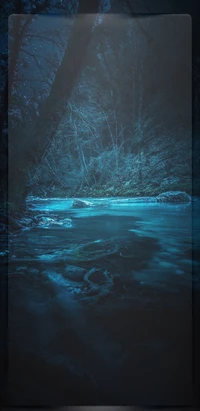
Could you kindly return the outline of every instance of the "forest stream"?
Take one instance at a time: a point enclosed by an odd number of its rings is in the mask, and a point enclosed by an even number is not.
[[[164,396],[174,405],[174,394],[178,404],[183,395],[181,381],[185,381],[185,373],[188,372],[188,385],[185,389],[185,401],[190,400],[192,373],[191,369],[192,343],[191,339],[192,313],[192,204],[135,203],[130,199],[86,199],[93,202],[94,207],[78,209],[72,207],[72,199],[45,199],[30,197],[27,201],[28,208],[41,217],[37,226],[24,230],[14,238],[11,246],[9,260],[9,353],[8,390],[12,405],[37,405],[38,395],[43,406],[49,399],[49,404],[64,403],[82,405],[90,403],[94,405],[128,405],[140,403],[144,391],[147,404],[159,403]],[[195,230],[197,242],[198,227],[196,223]],[[194,256],[193,266],[199,264]],[[196,275],[195,282],[199,283]]]

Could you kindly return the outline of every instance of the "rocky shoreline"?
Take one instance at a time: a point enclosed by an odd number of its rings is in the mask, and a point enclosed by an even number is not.
[[[0,213],[0,227],[1,234],[15,235],[25,229],[29,229],[39,225],[48,224],[53,223],[52,216],[49,218],[49,212],[44,212],[41,214],[28,209],[28,206],[21,214],[17,213],[11,213],[8,209],[8,213]],[[121,198],[116,198],[108,199],[108,204],[112,204],[119,203],[123,201],[134,203],[169,203],[173,204],[190,203],[192,199],[187,193],[180,191],[171,191],[162,193],[155,197],[151,196],[143,197]],[[88,201],[86,199],[80,198],[74,198],[72,204],[72,208],[85,208],[99,206],[98,202],[93,203],[92,200]],[[70,226],[70,219],[67,219],[66,224]]]
[[[170,203],[174,204],[181,203],[189,203],[191,202],[191,198],[187,193],[180,191],[168,191],[170,192],[166,192],[162,193],[155,197],[145,196],[147,197],[139,197],[127,198],[125,202],[130,201],[133,203]],[[92,201],[87,201],[80,198],[74,198],[72,206],[75,208],[85,208],[90,207],[96,205],[91,202]],[[118,198],[114,199],[110,199],[110,202],[114,203],[118,203],[125,200],[123,199],[125,198]],[[109,198],[108,201],[109,203]]]

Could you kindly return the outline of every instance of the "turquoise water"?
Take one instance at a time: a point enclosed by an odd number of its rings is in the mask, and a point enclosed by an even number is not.
[[[85,404],[89,395],[93,404],[111,404],[117,399],[117,404],[132,404],[140,400],[143,387],[151,403],[158,392],[162,395],[174,396],[168,383],[175,384],[175,374],[182,376],[187,367],[187,386],[185,397],[190,398],[192,344],[191,340],[192,312],[192,283],[198,284],[198,275],[192,277],[192,242],[198,243],[197,223],[192,237],[192,204],[181,204],[135,203],[130,199],[86,199],[94,203],[93,207],[80,209],[72,208],[72,199],[49,199],[29,198],[28,205],[39,217],[37,226],[24,231],[14,239],[10,252],[9,277],[10,379],[10,394],[16,401],[20,394],[20,381],[27,380],[26,401],[39,393],[42,375],[48,372],[49,380],[55,388],[50,392],[44,383],[44,399],[47,394],[54,400],[67,397],[70,403]],[[36,382],[31,366],[27,369],[27,361],[31,364],[35,363],[40,369],[40,376]],[[58,378],[62,379],[59,390],[55,389]],[[156,374],[150,378],[150,370],[153,366]],[[13,370],[12,363],[20,370],[20,374]],[[197,259],[193,263],[196,268],[199,264]],[[182,390],[176,387],[178,397]],[[165,368],[169,370],[163,374]]]

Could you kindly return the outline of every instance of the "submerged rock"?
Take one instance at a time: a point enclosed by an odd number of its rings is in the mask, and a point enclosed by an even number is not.
[[[65,276],[71,280],[77,282],[82,281],[84,276],[86,273],[86,269],[81,267],[77,266],[70,265],[68,264],[65,269]]]
[[[72,207],[77,208],[85,208],[89,207],[93,205],[94,204],[85,200],[75,199],[74,198],[72,205]]]
[[[33,224],[33,220],[30,218],[22,218],[20,221],[20,223],[24,226],[29,227]]]
[[[191,200],[191,198],[187,193],[179,191],[168,191],[170,192],[165,192],[160,194],[156,197],[158,202],[166,202],[179,203],[183,203],[190,202]]]
[[[62,226],[66,228],[67,227],[72,227],[72,220],[69,218],[60,219],[60,220],[56,217],[52,218],[48,217],[39,217],[41,218],[37,220],[37,224],[36,225],[40,226],[45,228],[55,226]]]
[[[41,219],[39,219],[38,224],[39,225],[45,225],[54,224],[55,222],[56,221],[52,218],[48,217],[41,217]]]
[[[39,224],[43,224],[51,222],[55,221],[54,220],[51,216],[51,218],[46,215],[42,214],[41,214],[34,216],[33,221],[34,219],[34,223]]]
[[[87,243],[74,248],[68,253],[68,257],[69,257],[71,261],[76,261],[77,264],[79,262],[94,261],[98,259],[103,258],[109,255],[117,253],[119,249],[119,244],[116,243],[116,238],[110,238],[112,239],[104,240],[98,240]]]

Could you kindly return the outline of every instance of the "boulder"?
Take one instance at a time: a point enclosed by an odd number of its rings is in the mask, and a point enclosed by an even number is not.
[[[179,203],[187,203],[191,201],[191,198],[187,193],[179,191],[168,191],[170,192],[165,192],[158,195],[156,198],[158,202],[162,202]]]
[[[72,205],[72,207],[77,208],[87,208],[93,205],[94,204],[85,200],[75,199],[74,198]]]

